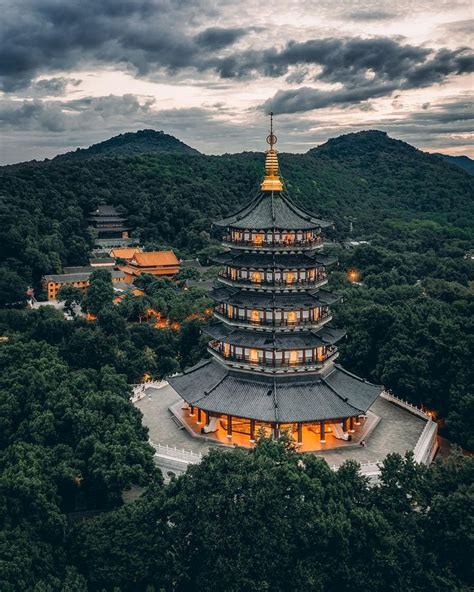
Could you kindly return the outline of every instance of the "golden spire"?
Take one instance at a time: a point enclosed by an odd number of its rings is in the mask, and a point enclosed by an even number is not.
[[[279,173],[279,169],[277,151],[273,148],[277,141],[277,137],[273,134],[273,112],[270,112],[270,133],[267,137],[266,140],[270,147],[266,152],[265,169],[265,174],[263,182],[261,184],[261,191],[280,191],[284,188]]]

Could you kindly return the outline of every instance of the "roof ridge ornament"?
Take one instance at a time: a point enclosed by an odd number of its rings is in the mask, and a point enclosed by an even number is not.
[[[283,191],[283,184],[280,177],[277,153],[274,147],[277,142],[277,138],[273,131],[273,112],[270,112],[270,134],[267,136],[266,141],[270,147],[266,152],[265,167],[265,174],[263,182],[261,184],[261,191]]]

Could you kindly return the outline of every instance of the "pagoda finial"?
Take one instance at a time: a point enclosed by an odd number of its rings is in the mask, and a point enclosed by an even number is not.
[[[265,171],[265,176],[261,186],[261,191],[280,191],[284,188],[279,174],[279,169],[277,153],[273,146],[277,143],[277,138],[273,132],[273,112],[270,112],[270,133],[267,137],[266,140],[270,147],[266,152]]]

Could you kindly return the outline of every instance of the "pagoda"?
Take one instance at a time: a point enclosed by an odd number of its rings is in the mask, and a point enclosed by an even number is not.
[[[331,326],[331,305],[338,301],[338,296],[324,288],[327,283],[327,269],[336,259],[323,253],[322,230],[332,225],[295,204],[286,192],[280,173],[272,122],[265,162],[265,176],[255,197],[241,210],[214,224],[223,230],[223,244],[226,250],[214,259],[222,268],[211,295],[216,304],[213,321],[204,329],[210,338],[208,350],[211,357],[168,381],[185,402],[181,420],[190,431],[204,434],[219,433],[227,441],[250,447],[261,429],[278,437],[282,430],[289,431],[300,446],[306,441],[316,442],[319,448],[326,444],[327,434],[331,434],[331,442],[347,441],[383,389],[350,373],[337,364],[338,352],[337,344],[346,333]]]
[[[128,234],[129,228],[125,226],[126,220],[116,209],[113,205],[98,205],[96,210],[90,213],[88,219],[92,228],[94,228],[98,239],[114,239],[118,238],[123,239],[128,239]]]

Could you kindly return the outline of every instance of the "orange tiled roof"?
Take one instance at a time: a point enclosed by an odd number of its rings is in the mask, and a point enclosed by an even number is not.
[[[119,247],[113,249],[110,253],[111,256],[115,258],[132,259],[135,254],[142,251],[141,249],[133,247]]]
[[[179,266],[180,263],[173,251],[160,251],[141,253],[135,253],[131,262],[141,267],[164,266]]]

